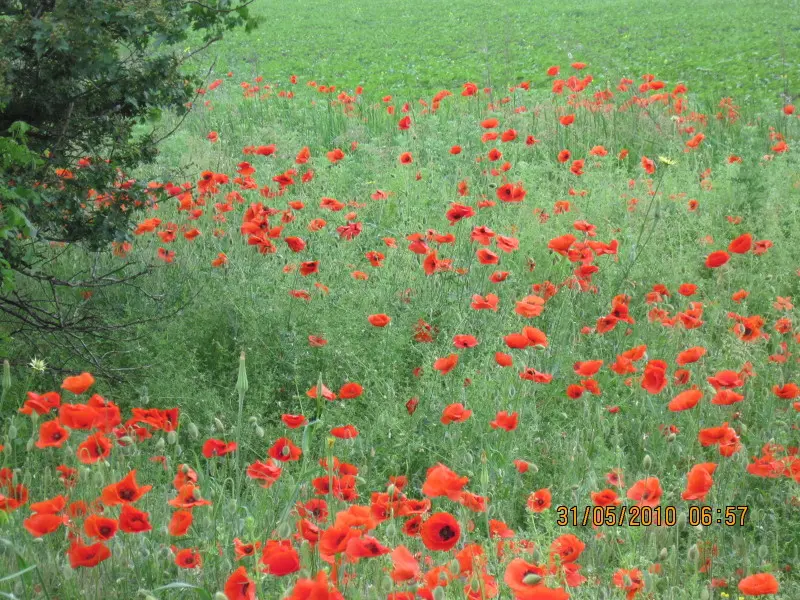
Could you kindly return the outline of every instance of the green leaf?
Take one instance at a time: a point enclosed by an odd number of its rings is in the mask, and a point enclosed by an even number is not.
[[[169,590],[189,590],[196,591],[200,597],[206,600],[213,600],[212,596],[208,591],[203,588],[182,582],[174,582],[160,587],[153,590],[153,593]]]

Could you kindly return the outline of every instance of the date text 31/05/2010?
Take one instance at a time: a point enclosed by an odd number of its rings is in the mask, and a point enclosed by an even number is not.
[[[582,507],[561,505],[556,508],[558,526],[644,526],[674,526],[678,524],[678,509],[674,506],[588,506]],[[705,527],[713,525],[744,526],[749,506],[733,506],[717,507],[692,505],[687,508],[686,523],[691,526],[701,525]]]

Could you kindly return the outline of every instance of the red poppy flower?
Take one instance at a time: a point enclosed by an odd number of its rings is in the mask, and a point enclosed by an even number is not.
[[[423,543],[428,550],[447,551],[453,548],[459,541],[461,530],[457,520],[450,513],[443,512],[433,514],[423,522],[420,532]]]
[[[224,587],[224,593],[228,600],[256,600],[256,584],[247,575],[246,569],[242,566],[237,569],[227,580]]]
[[[75,569],[79,567],[91,568],[108,559],[111,555],[111,552],[101,541],[91,545],[85,545],[79,540],[74,540],[68,552],[71,567]]]
[[[87,372],[84,372],[79,375],[68,377],[64,380],[61,387],[66,390],[71,392],[76,395],[80,395],[86,392],[95,382],[95,380],[93,376]]]

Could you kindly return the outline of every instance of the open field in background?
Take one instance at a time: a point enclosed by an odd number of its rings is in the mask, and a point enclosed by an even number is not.
[[[632,3],[621,0],[598,1],[490,2],[434,0],[423,4],[363,2],[357,0],[297,2],[256,1],[257,10],[268,16],[268,24],[251,34],[234,33],[217,45],[219,72],[234,70],[239,78],[257,76],[283,80],[293,74],[350,89],[360,84],[380,93],[393,93],[411,99],[470,81],[503,87],[512,82],[528,80],[543,84],[542,72],[549,66],[578,60],[591,63],[599,86],[615,85],[619,78],[651,73],[672,84],[684,81],[706,101],[714,102],[732,95],[745,110],[769,108],[780,102],[783,94],[796,97],[800,66],[800,25],[797,21],[798,3],[773,0],[754,2],[715,0],[696,2],[684,0]]]
[[[110,266],[128,258],[160,265],[141,289],[192,302],[156,326],[146,325],[108,357],[111,368],[149,367],[121,383],[58,380],[30,369],[15,371],[0,430],[0,537],[14,549],[0,554],[0,592],[16,598],[211,598],[220,589],[228,599],[309,599],[719,599],[762,594],[781,600],[799,599],[800,507],[798,316],[800,293],[800,120],[789,108],[800,74],[796,3],[646,3],[633,10],[623,2],[502,5],[431,2],[421,6],[356,3],[259,3],[268,21],[253,34],[235,33],[215,47],[216,65],[183,128],[165,141],[160,161],[137,175],[165,191],[136,230],[132,244],[97,259]],[[159,315],[136,288],[108,289],[85,299],[115,316]],[[669,525],[581,524],[587,507],[619,506],[630,512],[656,506]],[[96,516],[101,511],[122,529],[99,547]],[[132,470],[144,493],[119,494],[136,485],[113,486]],[[34,395],[60,389],[60,408]],[[558,506],[577,506],[563,525]],[[38,566],[6,582],[3,575]]]

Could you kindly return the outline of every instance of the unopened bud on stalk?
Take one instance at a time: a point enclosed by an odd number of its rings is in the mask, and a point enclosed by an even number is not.
[[[277,530],[278,534],[281,539],[288,538],[291,534],[291,526],[288,521],[284,521],[279,524]]]
[[[11,376],[10,363],[6,358],[3,362],[2,377],[2,395],[5,396],[12,384]]]
[[[709,588],[703,588],[700,593],[700,600],[710,600],[710,593],[708,589]]]
[[[18,431],[16,427],[14,425],[10,425],[12,426],[9,426],[7,436],[9,441],[12,441],[16,439]]]
[[[166,445],[165,441],[163,437],[160,437],[157,441],[154,447],[158,450],[162,450],[165,446]]]
[[[214,420],[214,424],[217,430],[221,432],[224,432],[225,428],[223,424],[220,419],[215,417]]]
[[[129,436],[123,436],[118,439],[119,444],[125,446],[133,444],[133,438]]]
[[[236,385],[236,389],[240,394],[244,394],[249,388],[246,370],[245,355],[244,349],[242,350],[240,355],[238,376]]]
[[[304,540],[300,547],[300,556],[302,565],[310,565],[313,559],[313,552],[308,540]]]
[[[677,521],[677,525],[680,529],[681,528],[685,527],[687,524],[687,516],[685,512],[681,512],[678,516]]]
[[[228,596],[222,592],[218,592],[214,594],[213,600],[228,600]]]
[[[35,443],[33,438],[31,438],[27,441],[26,446],[26,450],[27,452],[31,452],[34,446],[34,442]]]
[[[199,436],[199,431],[197,427],[194,423],[189,423],[187,427],[188,432],[190,436],[194,439],[197,439]]]
[[[177,441],[178,437],[177,436],[177,432],[174,430],[170,430],[167,434],[166,440],[170,445],[174,445]]]
[[[766,545],[763,544],[758,547],[758,551],[757,552],[760,559],[762,560],[766,559],[766,558],[768,554],[768,549]]]
[[[699,560],[699,550],[696,544],[692,544],[694,545],[690,546],[687,552],[687,558],[690,562],[695,563]]]
[[[445,589],[443,586],[437,586],[433,591],[433,596],[434,600],[445,600],[446,596]]]
[[[393,582],[390,576],[384,576],[381,581],[380,585],[380,589],[385,595],[390,593],[393,587]]]
[[[646,454],[643,459],[643,467],[645,471],[649,471],[652,465],[652,459],[649,454]]]
[[[264,438],[265,436],[265,432],[263,428],[259,426],[256,426],[255,431],[256,436],[259,438]]]
[[[670,432],[672,433],[668,434],[667,439],[668,442],[674,442],[677,436],[675,435],[677,434]]]
[[[660,550],[659,555],[659,560],[663,561],[667,559],[669,554],[668,551],[666,547],[665,547]]]
[[[542,577],[538,575],[533,573],[528,573],[523,579],[523,584],[532,586],[541,583]]]
[[[456,559],[452,559],[454,560],[451,560],[448,566],[448,571],[454,575],[458,575],[459,574],[461,570],[461,566],[458,560]]]

